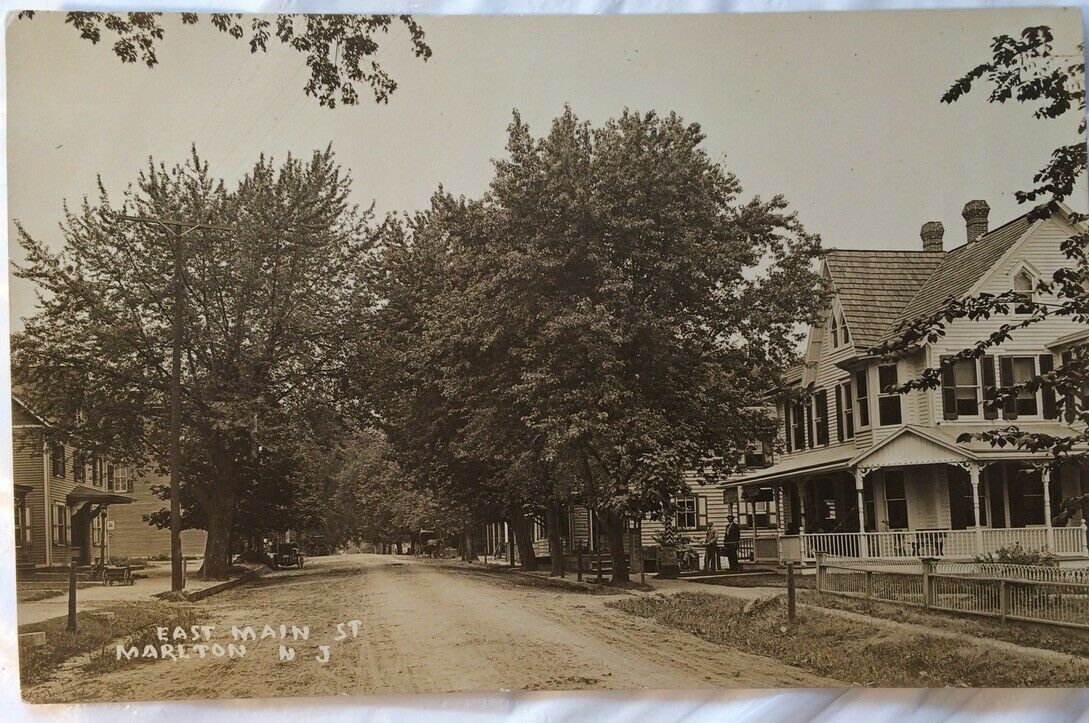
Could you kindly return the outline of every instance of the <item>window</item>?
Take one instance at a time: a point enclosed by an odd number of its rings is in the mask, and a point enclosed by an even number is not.
[[[950,357],[942,357],[942,398],[945,419],[956,419],[960,416],[978,416],[980,407],[979,386],[976,362],[974,359],[954,359]]]
[[[118,492],[126,492],[130,493],[134,491],[134,476],[127,465],[119,465],[115,466],[111,465],[113,478],[113,491]]]
[[[682,497],[677,500],[676,521],[676,527],[681,530],[687,530],[696,529],[698,525],[698,502],[696,497],[691,496],[689,497]]]
[[[867,525],[866,531],[871,531],[875,528],[876,510],[875,505],[874,486],[872,481],[868,478],[864,478],[863,483],[863,493],[864,515]]]
[[[56,545],[67,545],[69,540],[68,523],[68,519],[69,512],[66,504],[60,503],[55,503],[53,509],[53,543]]]
[[[111,464],[106,464],[106,488],[111,491],[115,490],[115,467]]]
[[[15,544],[16,548],[22,548],[24,540],[24,529],[23,525],[25,510],[25,500],[16,500],[14,507],[14,518]]]
[[[845,345],[851,342],[849,330],[844,317],[841,321],[841,330],[842,340]]]
[[[833,311],[830,317],[830,335],[832,342],[832,347],[835,348],[839,346],[839,328],[835,312]]]
[[[867,371],[864,369],[856,372],[855,376],[858,410],[858,424],[861,429],[870,426],[868,400],[868,390]]]
[[[1000,382],[1003,389],[1023,384],[1036,375],[1036,358],[1031,356],[1022,356],[1018,357],[1004,356],[999,358],[1000,364]],[[1012,419],[1022,415],[1033,416],[1039,414],[1039,407],[1036,393],[1023,389],[1017,392],[1016,399],[1006,399],[1003,408],[1003,416],[1008,419]]]
[[[1012,290],[1027,301],[1032,301],[1035,281],[1032,275],[1027,270],[1023,269],[1013,276]],[[1024,313],[1029,310],[1019,308],[1017,313]]]
[[[102,485],[102,474],[101,476],[102,468],[101,462],[97,457],[92,457],[91,460],[92,485],[98,487]]]
[[[903,470],[890,470],[884,471],[885,498],[888,528],[893,529],[908,529],[908,514]]]
[[[878,366],[879,388],[879,423],[883,426],[902,424],[901,403],[900,395],[893,390],[898,385],[897,364],[887,364]]]
[[[952,529],[968,529],[976,526],[974,507],[975,501],[969,473],[961,467],[950,466],[948,474],[948,484],[950,507],[950,519]],[[979,498],[980,520],[981,526],[987,525],[989,506],[987,496],[987,484],[981,479],[978,490]]]
[[[96,515],[91,522],[92,542],[92,546],[97,547],[101,545],[102,539],[102,515]]]
[[[543,518],[544,517],[534,517],[534,540],[543,540],[547,539],[547,527]]]
[[[78,483],[82,483],[85,481],[86,465],[86,455],[82,452],[74,452],[72,456],[72,468],[73,480]]]
[[[763,488],[746,488],[745,495],[747,501],[745,513],[739,516],[742,526],[750,526],[754,523],[757,528],[771,528],[777,525],[775,498],[775,489],[768,487]],[[753,519],[748,518],[751,510]]]
[[[1023,504],[1022,523],[1026,525],[1045,525],[1044,504],[1044,493],[1042,477],[1038,469],[1030,472],[1015,472],[1022,475],[1022,500]]]
[[[853,418],[852,389],[851,381],[847,381],[837,386],[837,393],[836,397],[838,420],[838,437],[840,441],[847,439],[852,439],[855,435]]]
[[[61,478],[65,477],[66,468],[65,459],[65,451],[63,445],[56,444],[51,447],[51,459],[52,475]]]
[[[813,402],[813,416],[815,423],[815,445],[827,446],[829,443],[829,415],[827,390],[822,389],[815,393],[812,398]]]
[[[768,466],[770,457],[768,447],[763,443],[755,443],[743,454],[742,464],[747,468],[762,468]]]

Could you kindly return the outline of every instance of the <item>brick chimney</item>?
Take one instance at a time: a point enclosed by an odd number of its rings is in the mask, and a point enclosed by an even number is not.
[[[920,233],[922,243],[923,251],[930,252],[938,252],[943,251],[943,241],[944,229],[943,224],[939,221],[928,221],[922,225]]]
[[[962,214],[966,224],[967,242],[971,243],[977,240],[982,236],[987,233],[988,225],[989,206],[985,200],[972,200],[965,204]]]

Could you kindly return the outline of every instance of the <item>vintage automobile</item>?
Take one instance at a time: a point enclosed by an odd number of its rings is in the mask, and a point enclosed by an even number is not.
[[[289,567],[293,566],[301,568],[304,562],[304,558],[297,543],[291,542],[289,543],[279,543],[273,556],[273,563],[274,567]]]

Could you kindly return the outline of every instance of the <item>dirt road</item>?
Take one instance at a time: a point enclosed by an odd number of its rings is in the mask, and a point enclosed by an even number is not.
[[[187,645],[188,660],[119,661],[113,671],[82,671],[76,684],[45,683],[25,692],[31,701],[148,700],[389,693],[564,689],[680,689],[730,687],[833,686],[838,684],[771,659],[723,647],[604,606],[615,597],[547,587],[536,581],[452,563],[385,556],[353,555],[312,559],[303,570],[278,572],[249,586],[202,601],[200,622],[216,626],[211,642],[232,643],[231,626],[252,626],[256,635],[275,633],[277,637],[247,642],[244,657],[200,657]],[[309,626],[309,640],[292,640],[291,626]],[[280,645],[295,649],[296,659],[280,661]],[[324,654],[319,645],[328,645],[328,663],[317,662]],[[355,637],[351,625],[336,625],[360,620]]]

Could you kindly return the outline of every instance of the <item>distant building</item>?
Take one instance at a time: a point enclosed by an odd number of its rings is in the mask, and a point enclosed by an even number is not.
[[[146,557],[169,555],[169,531],[156,529],[142,520],[143,515],[160,509],[163,504],[150,490],[151,480],[132,476],[125,467],[87,454],[71,446],[58,444],[46,445],[41,442],[41,430],[49,424],[21,400],[12,396],[14,510],[16,561],[19,566],[66,566],[73,557],[78,564],[89,564],[104,556]],[[183,554],[203,555],[204,532],[183,532]]]

